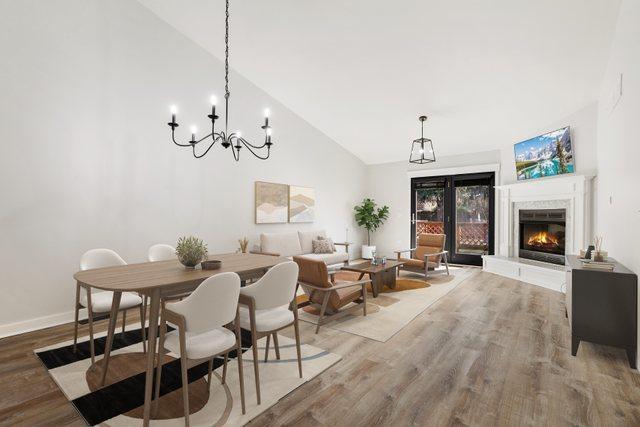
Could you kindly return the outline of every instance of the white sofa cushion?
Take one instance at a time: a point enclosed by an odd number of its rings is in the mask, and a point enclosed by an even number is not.
[[[265,233],[261,234],[261,251],[263,252],[276,254],[287,257],[288,256],[298,255],[302,254],[298,232],[285,232],[283,233]]]
[[[314,230],[312,231],[306,231],[304,232],[298,231],[298,233],[301,249],[301,254],[308,254],[313,253],[312,241],[318,238],[318,236],[326,237],[326,234],[324,230]]]
[[[349,257],[348,253],[344,252],[335,252],[330,254],[308,254],[300,255],[301,258],[312,259],[310,260],[322,261],[326,263],[324,264],[330,265],[339,264],[348,261]]]

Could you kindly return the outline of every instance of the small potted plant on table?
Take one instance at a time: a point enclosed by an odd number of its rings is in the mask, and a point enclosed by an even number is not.
[[[193,236],[187,237],[180,237],[176,247],[176,254],[180,262],[184,265],[186,269],[194,269],[202,261],[207,259],[207,247],[203,240]]]

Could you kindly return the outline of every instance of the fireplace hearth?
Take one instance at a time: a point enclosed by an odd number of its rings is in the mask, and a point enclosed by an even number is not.
[[[541,209],[525,210],[521,209],[519,212],[519,234],[520,238],[519,247],[519,257],[562,265],[565,265],[565,237],[566,215],[565,209]]]

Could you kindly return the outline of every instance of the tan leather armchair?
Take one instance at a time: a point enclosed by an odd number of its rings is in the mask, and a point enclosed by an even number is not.
[[[367,295],[366,286],[372,280],[362,280],[355,282],[337,282],[333,280],[333,276],[330,277],[327,266],[323,261],[294,256],[293,259],[299,266],[299,270],[298,283],[309,297],[310,304],[321,307],[315,334],[317,334],[321,325],[326,312],[333,313],[337,312],[350,303],[355,302],[362,305],[364,317],[367,313],[366,308],[366,301]]]
[[[448,257],[448,251],[444,250],[446,239],[446,234],[422,234],[418,236],[417,246],[411,249],[395,251],[398,260],[405,263],[398,268],[398,275],[401,269],[414,272],[423,273],[425,278],[429,276],[429,271],[433,271],[440,267],[442,261],[444,261],[447,275],[449,274]],[[409,253],[409,258],[403,258],[401,254]]]

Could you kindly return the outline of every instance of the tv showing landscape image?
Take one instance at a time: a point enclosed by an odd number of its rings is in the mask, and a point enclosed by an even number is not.
[[[574,165],[570,134],[570,128],[566,127],[561,129],[541,135],[514,145],[516,165],[517,180],[524,180],[570,173],[574,173]]]

